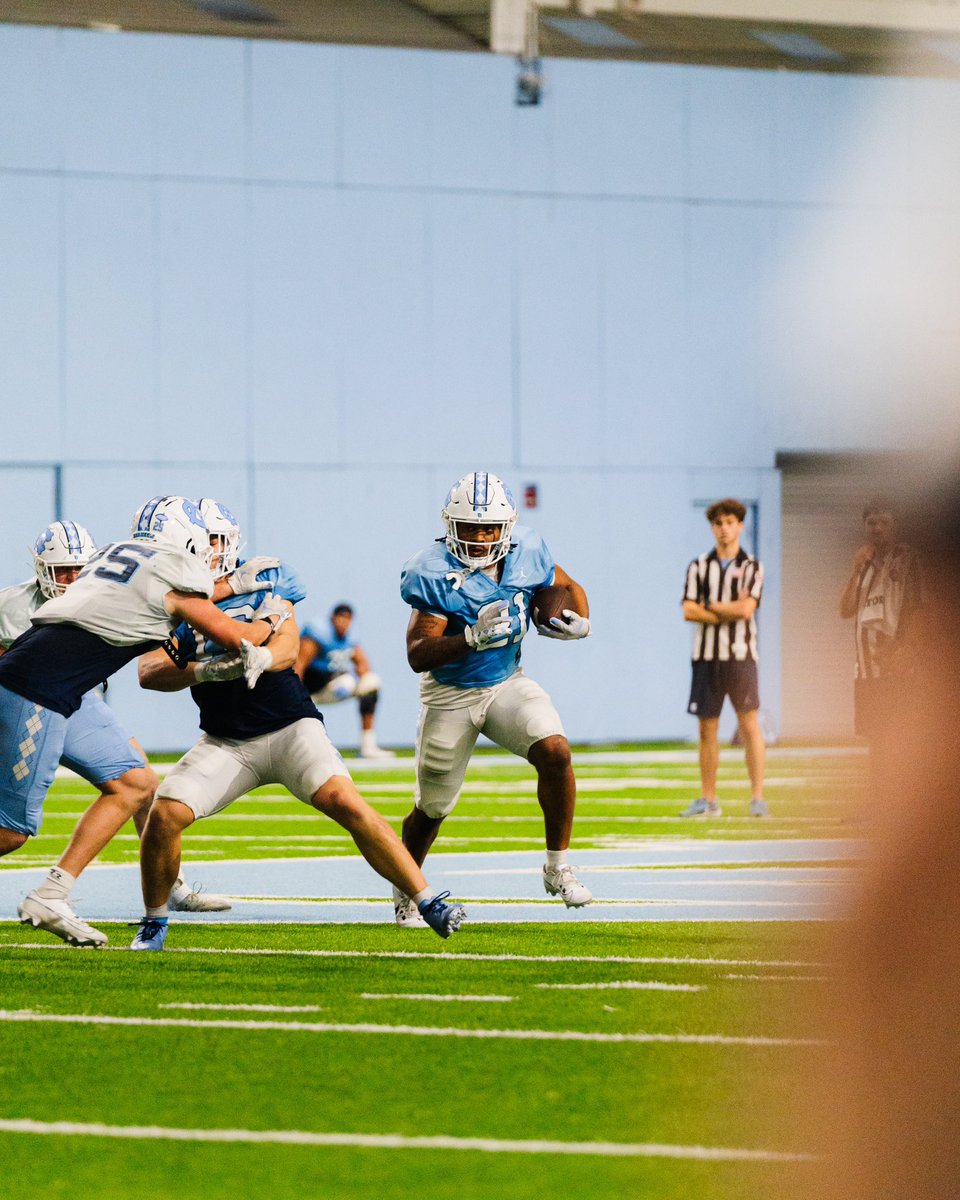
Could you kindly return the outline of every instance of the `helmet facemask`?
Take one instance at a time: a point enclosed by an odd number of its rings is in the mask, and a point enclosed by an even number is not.
[[[211,568],[217,578],[230,574],[236,570],[242,547],[241,530],[238,522],[229,509],[218,501],[202,497],[197,503],[201,515],[208,529],[211,546]],[[216,538],[219,544],[213,544]]]
[[[476,472],[458,481],[450,491],[441,514],[447,533],[445,541],[448,551],[470,570],[485,569],[499,562],[509,551],[511,535],[517,519],[517,513],[510,490],[496,477],[482,472]],[[492,526],[500,526],[500,536],[494,541],[475,541],[470,536],[470,526]],[[483,547],[483,553],[471,554],[471,547]]]

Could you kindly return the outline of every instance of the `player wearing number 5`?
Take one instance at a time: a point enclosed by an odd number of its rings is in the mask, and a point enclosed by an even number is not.
[[[539,534],[516,524],[517,512],[509,489],[495,476],[477,471],[456,482],[441,512],[447,534],[407,561],[401,576],[401,596],[413,609],[407,632],[407,658],[412,669],[422,675],[420,690],[422,705],[417,734],[417,778],[414,807],[403,822],[403,840],[415,860],[422,865],[443,821],[457,803],[470,756],[480,732],[499,745],[530,761],[538,775],[538,799],[544,815],[547,855],[543,879],[547,894],[559,895],[569,907],[582,907],[593,898],[566,861],[576,800],[569,745],[559,716],[544,689],[523,674],[520,663],[522,641],[530,620],[530,598],[541,588],[555,584],[568,588],[572,607],[539,632],[561,639],[579,639],[589,635],[588,604],[584,590],[554,560]],[[416,910],[395,891],[396,921],[401,928],[420,924]]]
[[[229,650],[242,650],[241,639],[259,645],[274,632],[271,621],[234,622],[210,601],[215,590],[207,528],[195,504],[181,497],[168,496],[152,499],[136,513],[130,540],[109,544],[92,556],[63,594],[47,601],[32,614],[32,627],[16,639],[0,659],[0,856],[13,852],[39,831],[45,797],[64,749],[68,719],[80,709],[84,695],[137,656],[162,644],[175,626],[185,619]],[[104,814],[96,832],[105,845],[130,815],[126,810],[119,808]],[[221,585],[225,593],[235,590],[229,579]]]

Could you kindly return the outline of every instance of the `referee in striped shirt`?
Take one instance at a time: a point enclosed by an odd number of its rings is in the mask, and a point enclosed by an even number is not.
[[[763,797],[764,743],[758,720],[757,632],[755,614],[762,595],[763,566],[739,546],[747,509],[738,499],[726,498],[711,504],[706,513],[715,541],[715,548],[693,560],[688,567],[682,604],[685,620],[695,625],[691,688],[688,711],[699,720],[699,755],[702,795],[679,815],[686,817],[713,817],[721,814],[716,788],[719,755],[718,724],[725,696],[729,696],[736,712],[751,785],[750,816],[761,817],[769,814]]]

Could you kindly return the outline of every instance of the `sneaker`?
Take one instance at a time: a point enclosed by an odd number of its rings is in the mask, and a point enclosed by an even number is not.
[[[177,895],[178,889],[175,884],[168,901],[168,906],[172,911],[185,912],[217,912],[231,910],[231,904],[225,897],[214,894],[203,894],[202,885],[195,885],[194,889],[184,894]]]
[[[434,896],[430,899],[422,901],[418,906],[419,912],[425,923],[443,938],[448,938],[452,932],[456,932],[467,914],[463,906],[456,904],[449,904],[445,903],[446,898],[450,896],[450,892],[446,891]]]
[[[391,759],[396,757],[396,753],[391,750],[383,748],[377,745],[373,745],[366,748],[361,747],[359,753],[359,757],[371,760],[382,760]]]
[[[427,924],[421,915],[414,901],[394,888],[394,905],[396,925],[400,928],[426,928]]]
[[[107,936],[87,923],[76,914],[65,899],[41,897],[34,891],[27,895],[19,905],[17,911],[21,923],[46,930],[75,947],[100,947],[108,942]]]
[[[137,951],[159,951],[163,949],[168,930],[168,923],[166,918],[153,918],[145,917],[140,920],[137,934],[131,944],[130,949]]]
[[[689,806],[678,815],[683,818],[700,817],[719,817],[722,812],[719,802],[709,802],[702,797],[691,802]]]
[[[751,817],[759,818],[769,816],[769,810],[766,802],[762,799],[754,799],[750,800],[749,812]]]
[[[593,898],[591,893],[576,877],[572,867],[567,864],[563,864],[554,870],[545,865],[543,869],[543,881],[545,890],[548,895],[559,895],[567,907],[581,907],[590,903]]]

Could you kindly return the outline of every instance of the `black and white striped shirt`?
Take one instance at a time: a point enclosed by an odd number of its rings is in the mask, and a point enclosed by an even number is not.
[[[692,561],[687,570],[683,599],[703,604],[707,602],[732,602],[749,596],[760,602],[763,583],[763,569],[761,563],[749,555],[741,548],[737,556],[724,568],[715,549]],[[757,629],[755,619],[751,617],[717,625],[697,623],[693,651],[693,661],[757,660]]]
[[[875,679],[888,675],[890,654],[903,640],[904,633],[925,603],[924,586],[919,556],[911,547],[898,542],[883,556],[878,555],[863,568],[858,582],[855,621],[856,667],[855,678],[860,679]],[[897,666],[895,674],[902,674],[905,669],[913,669],[915,662]]]

